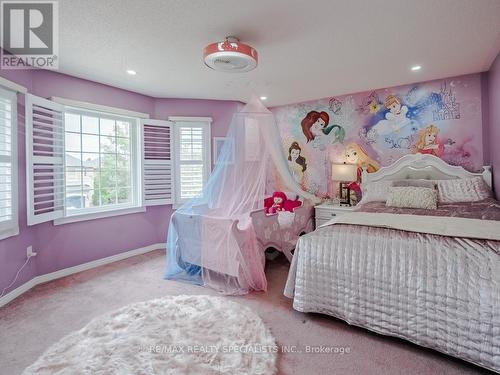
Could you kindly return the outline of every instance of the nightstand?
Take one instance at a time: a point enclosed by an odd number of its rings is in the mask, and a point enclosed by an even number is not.
[[[335,206],[331,204],[322,204],[315,206],[315,228],[317,228],[328,221],[337,216],[345,213],[352,212],[355,207],[353,206]]]

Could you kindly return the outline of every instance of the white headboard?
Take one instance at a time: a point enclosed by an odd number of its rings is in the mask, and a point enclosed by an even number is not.
[[[473,173],[466,170],[460,166],[453,166],[448,164],[438,157],[428,154],[408,154],[399,159],[391,165],[384,167],[373,173],[367,173],[366,169],[363,169],[362,178],[362,183],[386,180],[415,179],[457,179],[481,176],[491,189],[492,185],[492,177],[491,166],[483,166],[483,173]]]

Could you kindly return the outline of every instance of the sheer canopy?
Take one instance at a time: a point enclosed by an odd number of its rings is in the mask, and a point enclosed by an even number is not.
[[[214,169],[201,194],[183,205],[173,214],[169,226],[167,242],[167,263],[166,278],[185,281],[211,287],[224,294],[243,294],[253,290],[267,290],[267,285],[264,269],[264,249],[260,249],[249,215],[251,211],[263,208],[267,178],[273,164],[287,190],[292,191],[306,199],[317,200],[312,194],[303,191],[290,172],[283,152],[280,136],[273,114],[256,98],[252,99],[241,111],[235,113]]]

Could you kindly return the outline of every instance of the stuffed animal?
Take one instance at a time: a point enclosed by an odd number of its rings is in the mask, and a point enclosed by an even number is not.
[[[283,211],[285,207],[285,203],[287,199],[286,194],[280,191],[277,191],[273,193],[272,197],[266,199],[264,203],[265,208],[266,210],[266,214],[274,214],[278,212]]]
[[[271,206],[270,207],[266,207],[266,213],[271,214],[273,214],[284,210],[285,204],[286,200],[287,202],[287,197],[285,193],[281,192],[274,192],[272,196]]]
[[[270,197],[265,199],[264,202],[265,210],[266,214],[274,214],[281,211],[286,211],[293,212],[294,209],[302,205],[302,202],[298,198],[294,200],[289,200],[286,194],[282,192],[276,192]]]

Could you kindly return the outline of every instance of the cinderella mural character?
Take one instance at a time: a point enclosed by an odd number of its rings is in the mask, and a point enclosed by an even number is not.
[[[403,127],[411,124],[411,120],[405,116],[408,111],[408,107],[402,104],[398,97],[394,95],[389,95],[386,99],[384,105],[387,110],[390,111],[385,114],[385,119],[379,121],[374,127],[379,135],[387,135],[396,133],[397,134],[401,131]]]
[[[385,119],[380,121],[376,123],[373,127],[377,132],[378,135],[382,136],[386,136],[392,134],[398,134],[402,129],[408,125],[411,125],[411,121],[406,115],[408,112],[408,107],[404,105],[401,105],[401,101],[394,95],[389,95],[386,99],[384,104],[385,108],[389,110],[385,115]]]
[[[371,144],[373,148],[379,155],[396,156],[394,153],[399,154],[402,152],[411,152],[411,148],[414,143],[415,136],[419,128],[419,124],[411,119],[409,108],[402,104],[401,100],[396,96],[391,94],[387,96],[384,103],[385,111],[383,118],[370,128],[366,128],[366,136],[364,138],[367,144]],[[387,153],[388,150],[392,150],[392,152]]]

